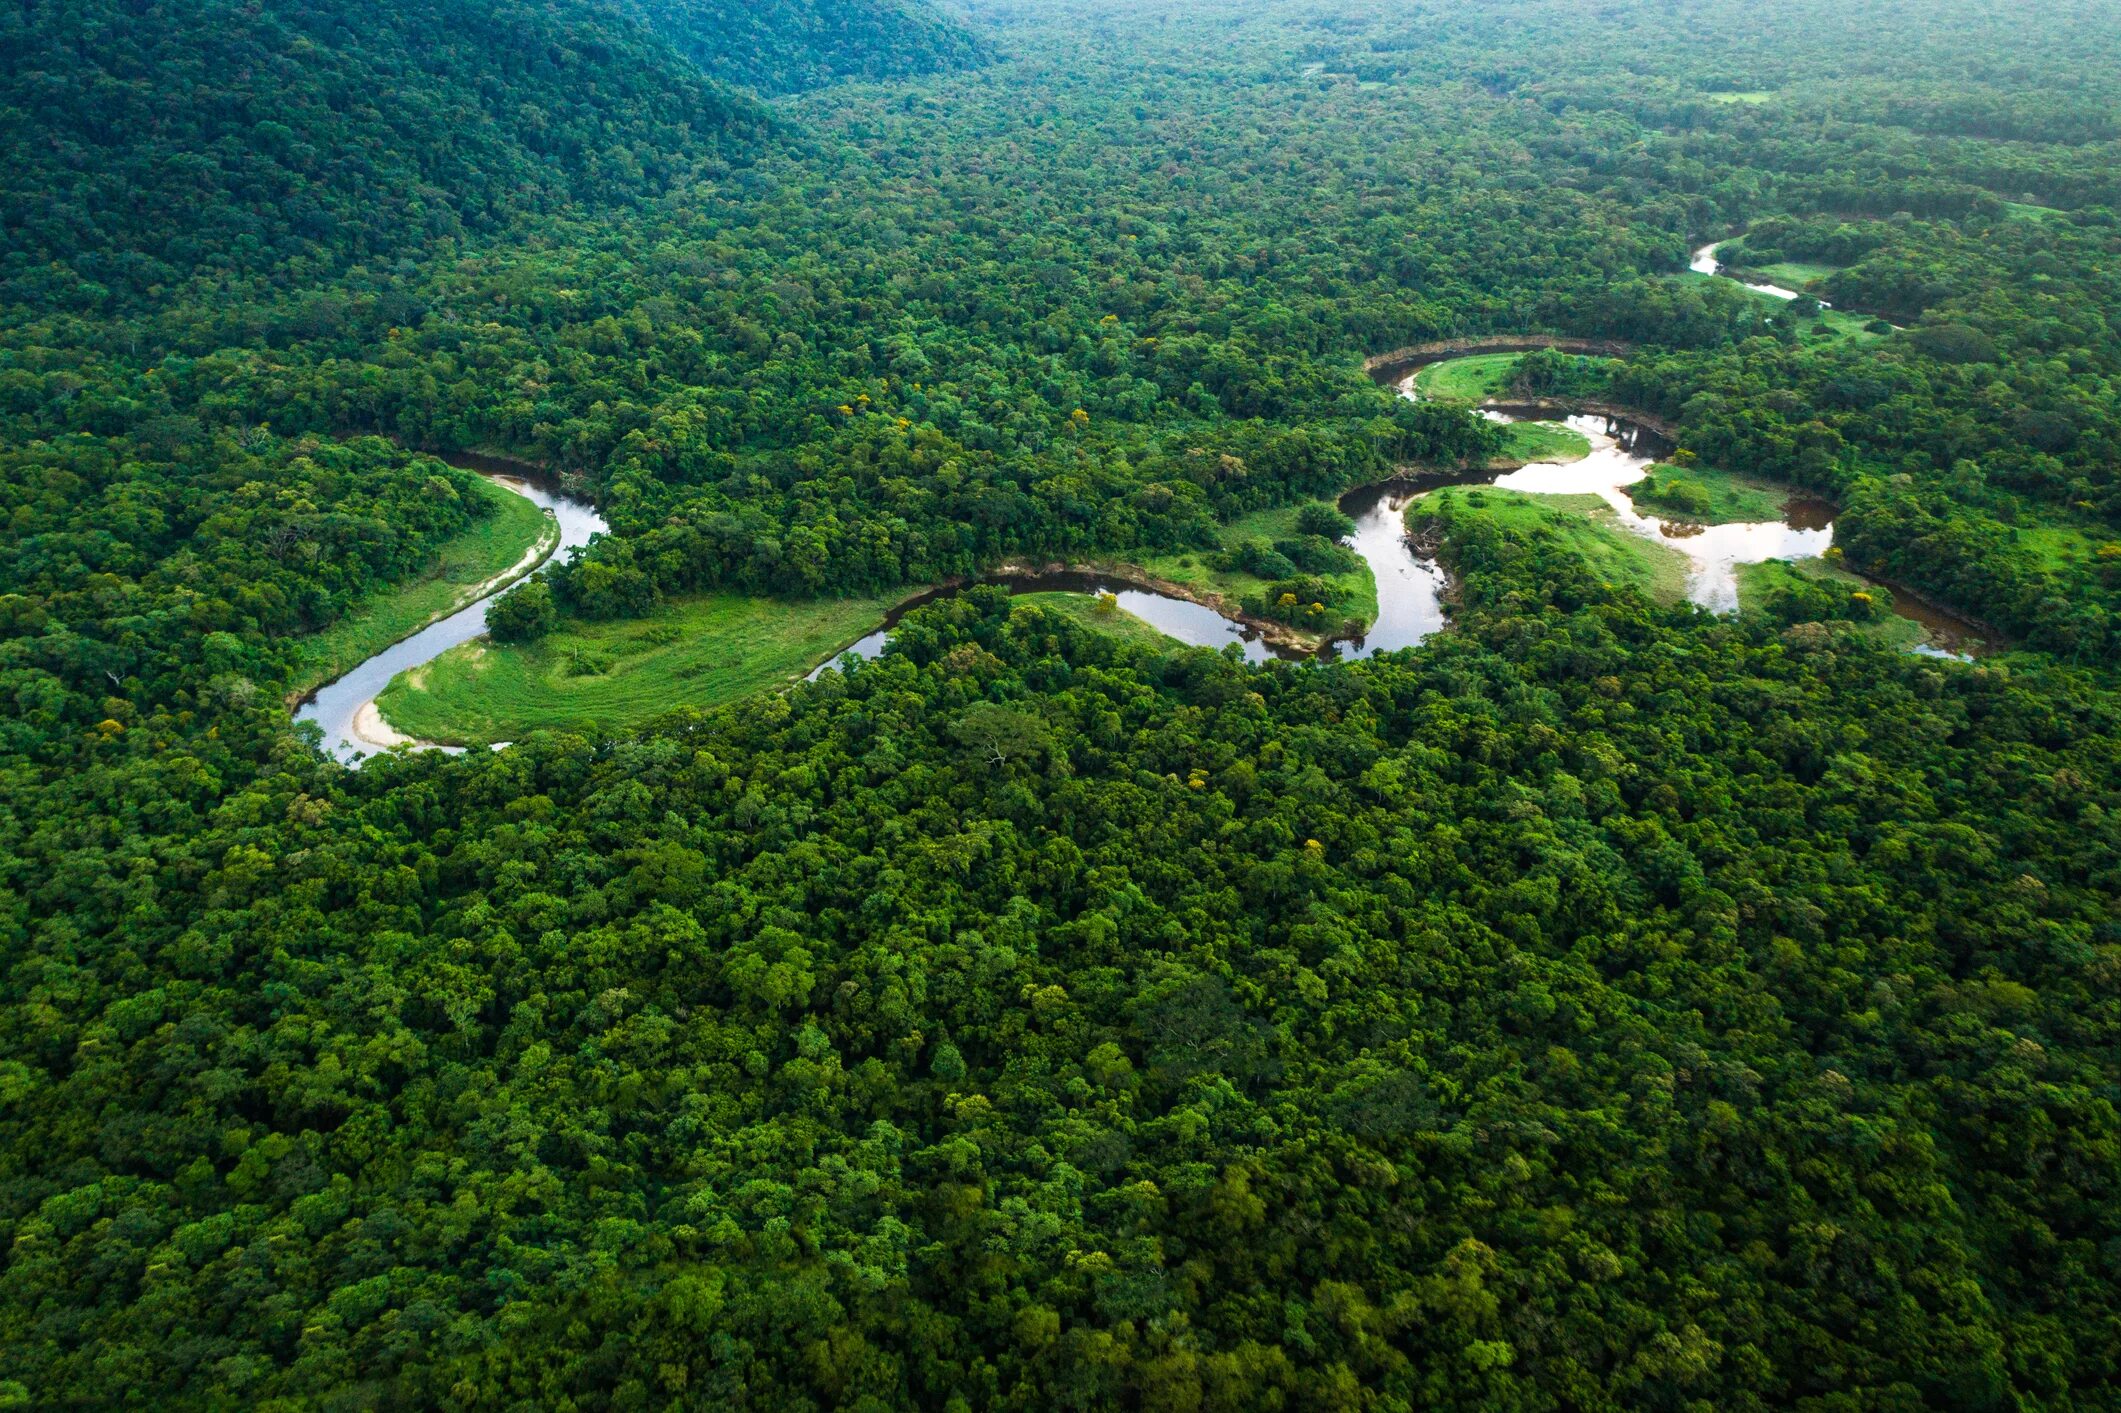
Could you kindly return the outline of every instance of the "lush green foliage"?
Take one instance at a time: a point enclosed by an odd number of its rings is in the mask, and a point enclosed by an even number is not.
[[[1790,500],[1790,488],[1706,466],[1683,454],[1678,462],[1653,466],[1641,480],[1625,488],[1637,507],[1676,518],[1703,524],[1770,521],[1781,517]]]
[[[2116,721],[2071,679],[1959,670],[1651,614],[1527,541],[1472,537],[1457,551],[1473,617],[1421,660],[1254,672],[1194,651],[1140,660],[980,594],[907,625],[901,656],[788,698],[603,750],[571,736],[344,776],[297,754],[217,804],[107,761],[143,815],[168,810],[128,883],[114,852],[34,849],[30,908],[126,925],[126,946],[18,960],[6,1140],[18,1160],[8,1308],[81,1311],[66,1323],[15,1326],[13,1371],[48,1389],[126,1372],[142,1396],[354,1388],[424,1402],[466,1383],[490,1399],[913,1400],[1332,1405],[1356,1390],[1427,1405],[1551,1400],[1777,1406],[1814,1394],[1940,1399],[2111,1379],[2115,1116],[2110,1102]],[[1719,1292],[1673,1306],[1672,1282]]]
[[[497,597],[487,608],[487,632],[497,643],[534,642],[550,633],[557,623],[555,601],[549,584],[541,578],[527,581]]]
[[[637,9],[659,33],[713,76],[769,94],[783,94],[848,79],[876,80],[973,66],[992,58],[991,48],[969,31],[916,0],[632,0]]]
[[[597,5],[569,0],[347,0],[331,4],[175,0],[139,7],[108,0],[29,0],[0,14],[0,155],[7,163],[0,290],[24,301],[89,312],[179,289],[198,299],[227,280],[301,261],[292,278],[345,259],[367,259],[496,226],[507,214],[621,200],[669,183],[682,165],[757,133],[763,120],[751,105],[715,89],[643,30]],[[315,289],[288,316],[287,337],[334,331],[345,312],[345,294]],[[370,316],[377,326],[418,321],[419,305],[399,297]]]
[[[192,418],[148,419],[132,437],[63,436],[0,449],[0,496],[11,531],[0,543],[0,668],[10,683],[14,708],[1,730],[11,752],[64,761],[75,744],[73,733],[181,701],[189,707],[214,683],[254,685],[307,674],[300,634],[328,626],[379,585],[416,579],[430,568],[437,552],[492,506],[474,477],[374,439],[330,443],[209,433]]]
[[[302,640],[301,663],[293,679],[293,690],[303,692],[338,677],[362,661],[430,623],[472,603],[497,581],[528,572],[539,558],[549,554],[558,540],[558,526],[536,504],[484,479],[471,481],[467,488],[493,508],[492,513],[436,547],[428,571],[399,582],[390,591],[365,597],[356,611]]]
[[[707,9],[510,0],[128,7],[30,0],[0,16],[0,145],[8,162],[0,280],[0,1403],[181,1407],[1909,1408],[2099,1406],[2121,1379],[2121,739],[2113,665],[2121,651],[2121,33],[2101,3],[1406,4],[1009,0],[969,17],[772,4],[711,63],[765,90],[887,74],[830,37],[877,32],[891,73],[767,108],[707,78],[677,47]],[[910,589],[1026,557],[1131,564],[1359,617],[1376,586],[1339,556],[1328,500],[1414,464],[1463,475],[1513,446],[1463,407],[1394,398],[1360,360],[1437,339],[1534,332],[1628,341],[1623,359],[1524,356],[1510,391],[1639,405],[1702,464],[1826,493],[1847,556],[2009,630],[2025,651],[1973,666],[1884,651],[1879,597],[1808,569],[1750,572],[1748,612],[1717,620],[1675,600],[1676,559],[1559,501],[1457,487],[1422,502],[1452,576],[1453,629],[1389,658],[1259,667],[1101,624],[1097,606],[973,591],[912,614],[881,661],[788,687]],[[614,532],[552,577],[549,632],[428,665],[465,737],[516,746],[343,769],[309,748],[283,709],[318,632],[396,601],[484,523],[473,481],[408,447],[535,456],[595,498]],[[1823,265],[1836,319],[1683,271],[1689,249],[1745,228],[1750,259]],[[527,589],[494,608],[506,632],[547,618]]]

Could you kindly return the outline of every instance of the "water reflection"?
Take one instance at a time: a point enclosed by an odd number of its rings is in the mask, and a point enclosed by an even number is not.
[[[1405,510],[1419,495],[1439,482],[1421,483],[1401,481],[1361,488],[1341,498],[1340,509],[1356,522],[1356,532],[1346,541],[1369,564],[1377,587],[1378,616],[1363,637],[1336,642],[1331,648],[1341,657],[1357,658],[1413,646],[1446,625],[1444,598],[1447,580],[1432,556],[1417,552],[1409,541],[1405,525]]]

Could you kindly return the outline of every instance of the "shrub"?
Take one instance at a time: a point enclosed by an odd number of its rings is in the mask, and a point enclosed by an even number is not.
[[[492,600],[488,607],[486,621],[488,633],[495,641],[507,643],[528,643],[542,638],[556,626],[558,615],[551,587],[540,578],[529,578]]]
[[[1320,537],[1336,542],[1353,534],[1356,528],[1355,522],[1332,505],[1321,503],[1311,503],[1300,508],[1295,521],[1296,528],[1301,534]]]

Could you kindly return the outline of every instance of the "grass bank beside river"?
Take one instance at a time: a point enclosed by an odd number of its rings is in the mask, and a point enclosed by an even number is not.
[[[505,582],[529,573],[549,554],[560,536],[556,522],[534,503],[481,476],[475,483],[479,495],[489,503],[492,512],[439,548],[428,576],[372,598],[339,623],[304,640],[302,664],[291,695],[298,700],[379,652],[466,605]]]

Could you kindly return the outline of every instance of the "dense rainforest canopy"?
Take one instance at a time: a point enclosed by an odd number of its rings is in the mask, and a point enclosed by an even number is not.
[[[994,57],[991,46],[954,19],[924,5],[893,0],[638,0],[638,12],[679,51],[716,77],[770,96],[796,92],[847,79],[883,80],[976,66]]]
[[[525,0],[26,2],[0,27],[0,1230],[0,1403],[31,1407],[1994,1408],[2112,1406],[2121,1353],[2121,20],[2107,3],[1447,3],[990,0],[970,6]],[[633,731],[538,731],[499,752],[399,754],[347,771],[289,719],[307,645],[422,578],[493,506],[441,453],[508,453],[592,496],[611,531],[495,613],[500,638],[639,619],[692,596],[896,597],[1010,562],[1209,552],[1226,524],[1420,468],[1482,464],[1499,434],[1460,403],[1407,401],[1372,381],[1363,360],[1442,338],[1539,333],[1609,341],[1619,357],[1528,359],[1520,389],[1639,408],[1696,461],[1826,497],[1848,562],[1984,623],[2011,651],[1971,664],[1891,652],[1856,630],[1858,590],[1827,582],[1721,617],[1617,583],[1556,536],[1447,503],[1423,522],[1452,578],[1452,628],[1365,662],[1270,663],[1118,636],[989,586],[911,612],[879,660]],[[1327,574],[1342,523],[1315,507],[1258,556]],[[1730,266],[1803,287],[1791,301],[1685,271],[1704,241]]]

